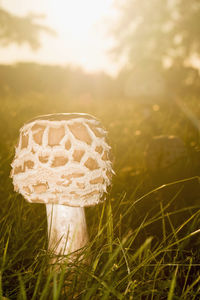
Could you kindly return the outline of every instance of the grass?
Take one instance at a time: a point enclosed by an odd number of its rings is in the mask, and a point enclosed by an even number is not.
[[[1,191],[0,204],[0,300],[4,297],[11,299],[85,299],[160,299],[186,299],[200,299],[200,255],[199,250],[200,238],[199,221],[200,217],[199,204],[199,163],[198,159],[199,133],[176,106],[166,101],[141,103],[137,101],[116,99],[106,100],[101,99],[89,105],[78,102],[65,102],[61,96],[49,95],[28,95],[21,97],[5,96],[2,100],[0,115],[1,119],[0,163]],[[47,229],[45,207],[40,204],[30,205],[19,195],[14,192],[9,173],[19,128],[24,122],[38,114],[57,112],[68,112],[78,111],[91,113],[100,118],[109,132],[109,137],[113,150],[115,175],[112,188],[104,204],[86,209],[86,213],[90,242],[83,251],[85,257],[72,263],[66,259],[59,272],[54,271],[48,266],[49,255],[47,251]],[[171,173],[166,170],[161,170],[157,173],[149,173],[145,163],[145,149],[152,136],[161,134],[178,135],[183,139],[188,149],[188,159],[182,163],[182,168]],[[194,103],[191,107],[196,107]]]

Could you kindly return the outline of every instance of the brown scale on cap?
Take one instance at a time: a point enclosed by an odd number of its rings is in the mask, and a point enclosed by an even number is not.
[[[59,145],[61,141],[65,135],[65,130],[64,126],[62,126],[58,128],[52,128],[52,126],[49,130],[48,139],[48,145],[50,146],[54,146]]]
[[[81,196],[83,198],[88,198],[95,195],[99,195],[99,191],[97,190],[94,191]]]
[[[59,195],[60,193],[61,192],[57,189],[53,191],[52,194],[55,195]]]
[[[96,160],[90,157],[89,157],[87,161],[86,161],[84,165],[90,170],[91,170],[91,171],[99,168],[99,166]]]
[[[30,194],[31,192],[30,188],[28,186],[24,186],[23,189],[26,193]]]
[[[13,171],[14,176],[15,175],[20,173],[24,173],[26,169],[33,169],[34,167],[34,162],[30,160],[24,162],[23,166],[16,166]]]
[[[92,131],[95,135],[96,136],[101,138],[105,135],[103,134],[102,134],[98,128],[99,127],[97,127],[94,125],[88,122],[87,124]]]
[[[79,162],[80,162],[85,152],[84,150],[74,150],[73,155],[73,157],[74,161]]]
[[[109,160],[109,155],[108,151],[104,151],[104,155],[103,153],[102,159],[106,161],[107,160]]]
[[[16,175],[20,173],[24,172],[24,168],[21,166],[16,166],[13,171],[13,175]]]
[[[70,194],[74,196],[76,198],[80,198],[80,195],[74,191],[70,192]]]
[[[91,185],[92,184],[98,184],[98,183],[102,184],[104,181],[103,177],[99,176],[101,177],[94,178],[96,179],[90,180]]]
[[[71,148],[71,141],[69,140],[67,140],[65,144],[65,149],[68,150]]]
[[[27,169],[25,168],[29,169],[33,169],[34,167],[34,162],[30,160],[26,161],[24,163],[24,169]]]
[[[28,143],[29,137],[30,136],[22,134],[22,140],[21,145],[21,149],[26,148],[28,147]]]
[[[78,178],[84,176],[84,173],[71,173],[73,174],[65,175],[60,176],[65,179],[69,179],[67,180],[74,178]]]
[[[85,189],[85,184],[83,183],[77,182],[77,184],[78,188],[83,189]]]
[[[95,151],[99,153],[100,155],[103,151],[103,147],[101,146],[97,146],[95,149]]]
[[[54,157],[54,159],[51,165],[51,167],[58,167],[66,165],[68,161],[68,158],[63,156],[58,156]]]
[[[71,179],[70,181],[69,179],[68,183],[67,183],[60,181],[59,181],[55,183],[59,186],[67,187],[71,185],[72,183]]]
[[[33,137],[33,138],[36,143],[36,144],[41,145],[42,145],[43,135],[45,128],[46,127],[38,124],[36,124],[32,127]]]
[[[39,161],[42,163],[47,163],[49,158],[49,156],[47,155],[45,156],[39,156]]]
[[[92,141],[91,137],[88,132],[86,126],[81,123],[76,122],[71,125],[68,125],[69,128],[72,133],[75,137],[75,138],[88,144],[91,145]]]
[[[33,185],[33,187],[35,192],[39,194],[41,193],[45,193],[46,192],[48,188],[48,184],[46,183],[39,183],[35,185]]]

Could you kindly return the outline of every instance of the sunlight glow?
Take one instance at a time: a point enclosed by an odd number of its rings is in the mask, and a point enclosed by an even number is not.
[[[116,19],[116,10],[114,6],[114,0],[38,0],[3,0],[3,7],[12,13],[23,16],[32,13],[45,15],[45,19],[39,19],[38,22],[48,26],[55,30],[58,34],[57,38],[41,34],[41,43],[42,47],[36,52],[31,51],[26,44],[19,47],[16,45],[11,45],[6,48],[0,48],[0,61],[8,62],[25,61],[23,60],[51,64],[56,64],[81,66],[87,71],[91,72],[96,71],[104,71],[114,75],[116,74],[123,62],[114,61],[108,54],[114,43],[113,38],[109,37],[108,23],[111,24],[112,20]]]
[[[90,34],[93,26],[97,25],[98,21],[104,16],[106,16],[112,2],[111,0],[101,0],[97,1],[91,0],[61,0],[59,1],[51,0],[49,4],[49,8],[48,15],[51,22],[54,28],[58,30],[61,33],[69,33],[74,36],[78,36],[79,38],[83,38]]]
[[[109,62],[103,59],[102,54],[105,54],[111,43],[109,39],[105,37],[105,24],[113,12],[112,9],[113,0],[73,0],[75,1],[67,0],[61,0],[59,1],[51,0],[48,5],[47,18],[48,23],[58,32],[58,36],[63,42],[63,56],[69,56],[73,64],[74,57],[76,59],[77,63],[83,65],[85,69],[90,70],[95,69],[105,68],[107,63],[109,69]]]

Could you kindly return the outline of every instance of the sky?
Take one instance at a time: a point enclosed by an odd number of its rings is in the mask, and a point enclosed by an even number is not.
[[[45,16],[45,18],[37,19],[39,23],[47,25],[57,32],[57,38],[46,34],[41,34],[41,43],[42,47],[36,51],[32,51],[29,45],[18,46],[13,44],[5,48],[0,47],[0,63],[11,63],[21,61],[28,61],[51,64],[56,64],[80,66],[89,72],[99,71],[103,71],[111,75],[116,75],[124,61],[118,62],[114,61],[110,53],[115,41],[109,35],[107,25],[116,22],[117,18],[117,12],[113,5],[114,0],[0,0],[0,6],[10,12],[19,16],[25,16],[31,13],[37,14]]]

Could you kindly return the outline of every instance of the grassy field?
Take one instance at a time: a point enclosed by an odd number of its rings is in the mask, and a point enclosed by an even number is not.
[[[115,299],[174,299],[200,299],[200,231],[199,227],[200,213],[199,209],[200,205],[199,173],[200,169],[199,140],[199,132],[174,102],[167,99],[160,101],[139,101],[132,99],[73,99],[69,102],[61,95],[31,93],[18,97],[9,95],[1,97],[0,118],[0,179],[0,298],[17,299]],[[48,264],[49,256],[47,252],[47,231],[45,207],[40,204],[29,204],[19,195],[14,192],[11,179],[9,178],[10,166],[14,153],[14,146],[17,140],[19,129],[26,121],[37,115],[57,112],[85,112],[93,114],[99,118],[108,130],[110,143],[113,150],[115,177],[114,175],[112,188],[104,204],[86,209],[86,214],[90,238],[90,242],[84,252],[84,259],[71,263],[66,261],[59,273],[51,270]],[[148,171],[145,153],[148,144],[155,135],[178,135],[184,142],[188,152],[187,158],[180,161],[178,166],[152,172]],[[199,99],[183,100],[195,114],[200,114]]]

